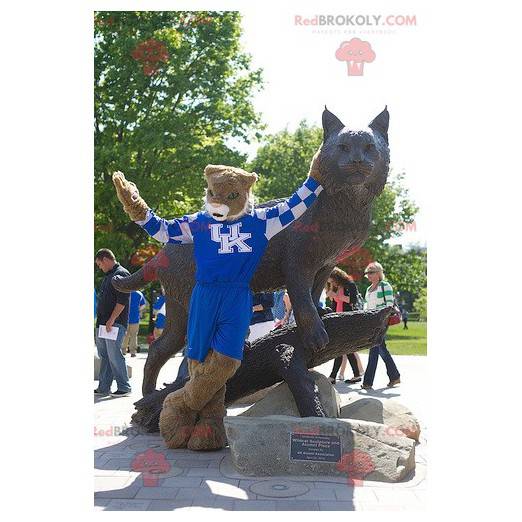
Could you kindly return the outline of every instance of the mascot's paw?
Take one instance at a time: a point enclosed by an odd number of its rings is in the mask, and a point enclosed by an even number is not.
[[[114,172],[112,176],[113,183],[115,187],[118,199],[122,204],[125,211],[133,221],[143,221],[146,217],[147,211],[149,207],[141,197],[135,184],[127,180],[122,172]]]
[[[316,152],[313,158],[309,169],[308,176],[313,178],[320,183],[324,182],[323,181],[320,169],[320,160],[322,145]]]
[[[193,430],[189,442],[188,440],[187,448],[195,451],[205,451],[218,450],[224,448],[227,443],[226,435],[222,417],[202,418],[196,425]]]
[[[164,400],[159,422],[160,433],[169,449],[185,448],[192,434],[195,425],[197,421],[198,413],[190,408],[185,404],[183,388],[169,394]]]

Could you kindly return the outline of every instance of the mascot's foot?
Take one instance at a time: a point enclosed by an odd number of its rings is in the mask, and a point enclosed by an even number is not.
[[[185,403],[184,394],[184,390],[180,389],[170,394],[165,398],[160,416],[159,423],[160,433],[169,449],[185,448],[191,436],[198,417],[198,412],[190,409]]]
[[[226,435],[222,417],[218,417],[216,418],[204,418],[199,421],[194,428],[187,446],[188,449],[196,451],[203,451],[218,450],[224,448],[227,443]]]
[[[214,396],[199,413],[199,420],[194,429],[187,445],[188,449],[199,451],[219,450],[225,447],[227,442],[223,419],[226,414],[226,410],[224,405],[226,386],[222,386]]]

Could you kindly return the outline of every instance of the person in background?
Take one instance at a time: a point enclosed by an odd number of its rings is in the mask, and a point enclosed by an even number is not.
[[[166,315],[165,294],[163,286],[161,288],[161,294],[157,298],[153,306],[153,313],[155,316],[155,323],[153,334],[154,340],[160,337],[162,333],[165,326]]]
[[[407,326],[409,315],[409,313],[407,309],[406,308],[402,308],[401,313],[403,321],[404,327],[403,325],[403,329],[408,329],[408,324]]]
[[[274,292],[274,306],[272,307],[272,311],[274,318],[274,320],[279,321],[284,318],[285,312],[285,308],[284,299],[285,291],[286,290],[282,289]]]
[[[251,342],[270,332],[275,327],[272,309],[274,305],[274,296],[273,292],[260,292],[253,295],[253,314],[250,323],[250,332],[247,340]]]
[[[99,381],[98,388],[93,392],[97,395],[110,395],[114,397],[128,396],[131,392],[125,359],[122,350],[122,342],[125,335],[128,323],[129,305],[129,294],[117,291],[112,284],[112,279],[116,274],[126,277],[131,274],[118,263],[112,251],[103,247],[96,253],[95,260],[97,266],[105,275],[100,286],[98,294],[96,325],[96,344],[100,361]],[[99,328],[102,324],[108,333],[117,328],[117,337],[115,340],[99,337]],[[111,386],[114,379],[117,384],[117,391],[111,393]]]
[[[130,294],[129,315],[128,327],[123,342],[123,354],[131,352],[131,357],[136,357],[136,352],[138,348],[138,338],[140,319],[147,302],[142,292],[138,291],[134,291]]]
[[[327,295],[327,291],[326,286],[325,289],[324,287],[320,296],[318,304],[320,308],[324,308],[326,307]]]
[[[365,275],[371,284],[366,291],[365,300],[365,309],[369,310],[373,310],[393,305],[394,299],[393,288],[385,279],[382,265],[377,262],[371,262],[365,270]],[[379,356],[384,360],[389,380],[388,387],[392,387],[400,383],[400,374],[393,359],[386,346],[384,337],[380,345],[371,348],[369,352],[368,362],[364,376],[362,387],[364,389],[372,389]]]
[[[287,291],[285,289],[283,296],[284,314],[282,319],[276,321],[274,328],[280,328],[284,326],[289,325],[295,324],[295,319],[291,302]]]
[[[336,312],[353,311],[357,302],[358,290],[353,280],[346,272],[336,266],[332,271],[327,282],[327,288],[326,295],[330,300],[331,307]],[[348,360],[353,372],[353,378],[345,380],[346,384],[353,384],[361,381],[363,370],[360,358],[356,352],[351,354],[340,356],[335,359],[332,371],[330,375],[330,382],[335,383],[339,371],[339,380],[344,380],[344,371]]]

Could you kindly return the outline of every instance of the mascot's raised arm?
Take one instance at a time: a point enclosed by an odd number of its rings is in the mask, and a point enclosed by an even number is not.
[[[112,176],[118,195],[126,213],[152,237],[164,243],[193,243],[196,268],[196,283],[191,294],[187,336],[187,355],[190,379],[183,388],[169,394],[165,399],[160,417],[160,431],[168,447],[201,450],[221,449],[227,442],[223,424],[226,383],[235,373],[242,362],[244,344],[253,311],[253,295],[249,285],[253,275],[268,245],[269,240],[302,216],[315,201],[323,189],[320,180],[317,152],[312,162],[308,176],[301,186],[289,197],[272,206],[255,208],[253,204],[252,187],[257,180],[257,174],[233,167],[221,165],[208,165],[204,172],[207,182],[204,210],[179,218],[167,220],[157,216],[140,196],[137,187],[118,172]]]
[[[140,221],[145,219],[149,207],[139,194],[139,192],[135,184],[125,179],[124,173],[118,172],[114,172],[112,178],[115,186],[118,199],[122,204],[124,210],[133,221]]]

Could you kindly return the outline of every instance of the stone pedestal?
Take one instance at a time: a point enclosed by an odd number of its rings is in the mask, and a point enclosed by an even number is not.
[[[282,415],[272,415],[263,417],[225,417],[225,427],[234,466],[240,473],[251,476],[346,476],[349,481],[366,480],[397,482],[405,479],[415,468],[415,442],[396,431],[391,432],[388,426],[371,422],[345,419],[308,417],[304,418]]]
[[[266,393],[264,397],[259,400],[247,410],[241,414],[241,416],[256,417],[262,417],[270,415],[284,415],[300,417],[298,409],[293,396],[287,384],[283,382],[277,385]],[[339,394],[329,381],[327,377],[320,373],[315,371],[310,372],[319,391],[319,396],[327,417],[337,418],[340,414],[340,405],[341,403]]]
[[[350,397],[349,402],[341,408],[339,417],[346,419],[369,421],[390,426],[389,432],[395,431],[404,435],[418,442],[420,434],[420,424],[410,409],[395,400],[386,398],[383,399],[374,397],[362,397],[355,395],[354,397]]]

